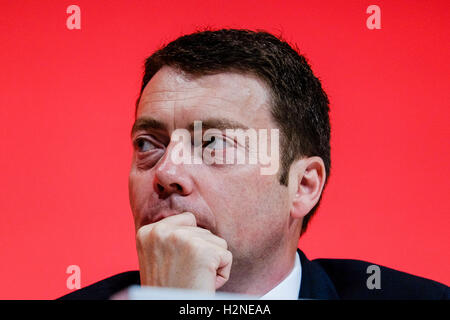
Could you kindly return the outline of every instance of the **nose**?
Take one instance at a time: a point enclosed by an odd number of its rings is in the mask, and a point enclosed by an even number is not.
[[[165,198],[172,194],[176,193],[183,196],[186,196],[192,193],[193,185],[192,179],[189,173],[186,169],[185,165],[181,164],[176,164],[171,161],[170,150],[167,151],[163,158],[162,157],[157,165],[153,184],[154,190],[160,197]]]

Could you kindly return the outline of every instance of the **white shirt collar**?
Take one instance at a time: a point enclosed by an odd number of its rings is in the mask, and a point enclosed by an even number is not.
[[[289,275],[276,286],[259,299],[266,300],[297,300],[299,296],[301,281],[301,275],[302,271],[301,267],[300,258],[298,252],[296,252],[296,256],[294,266]]]

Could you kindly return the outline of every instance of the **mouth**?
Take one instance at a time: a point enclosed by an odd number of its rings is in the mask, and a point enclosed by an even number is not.
[[[191,200],[189,201],[176,195],[173,195],[163,201],[152,199],[144,210],[140,212],[140,226],[156,223],[168,217],[180,214],[186,212],[190,212],[194,214],[197,227],[208,230],[212,232],[215,228],[215,221],[214,216],[207,206],[202,206],[200,202]]]
[[[188,211],[171,212],[167,211],[162,211],[164,212],[159,212],[152,218],[148,217],[150,216],[145,216],[140,223],[141,227],[145,225],[150,224],[156,223],[168,217],[176,215],[183,213]],[[199,216],[194,214],[194,215],[196,219],[196,226],[211,231],[210,228],[198,217]]]

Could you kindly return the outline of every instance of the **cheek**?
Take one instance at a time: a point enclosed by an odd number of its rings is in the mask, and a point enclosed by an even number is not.
[[[153,194],[152,179],[150,171],[137,172],[135,169],[131,169],[129,176],[128,183],[129,194],[130,204],[133,214],[136,217],[143,209],[147,203],[149,198]]]
[[[242,246],[246,246],[253,241],[259,241],[259,239],[269,236],[270,230],[274,229],[278,230],[284,227],[286,215],[283,215],[286,199],[282,189],[275,177],[267,176],[260,176],[259,169],[248,174],[230,175],[221,180],[220,188],[210,189],[210,196],[214,197],[215,201],[211,203],[211,207],[216,216],[218,231],[227,241],[232,241],[236,247]]]

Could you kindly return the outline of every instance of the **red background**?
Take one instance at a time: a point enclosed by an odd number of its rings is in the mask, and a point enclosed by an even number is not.
[[[165,42],[204,26],[258,28],[284,35],[286,40],[297,43],[322,81],[331,101],[332,145],[332,173],[320,209],[299,245],[310,258],[322,257],[363,259],[450,284],[448,231],[450,227],[449,166],[449,43],[450,7],[448,1],[182,1],[75,1],[12,1],[1,1],[0,40],[0,298],[15,299],[25,298],[38,299],[54,298],[66,293],[67,265],[80,265],[82,287],[118,272],[137,268],[132,220],[128,202],[127,178],[132,152],[129,135],[145,57]],[[380,5],[382,30],[368,30],[366,8],[372,4]],[[81,30],[68,30],[66,7],[76,3],[81,9]]]

